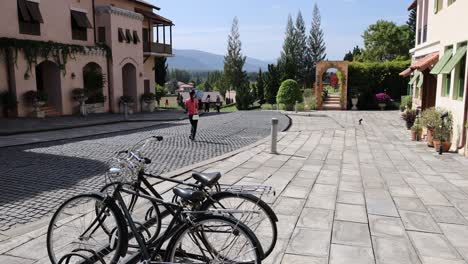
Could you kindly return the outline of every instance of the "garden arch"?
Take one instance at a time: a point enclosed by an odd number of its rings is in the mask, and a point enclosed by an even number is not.
[[[347,107],[347,101],[348,79],[348,70],[349,62],[345,61],[321,61],[316,64],[316,80],[315,84],[316,106],[316,110],[323,110],[323,101],[322,97],[323,87],[323,76],[326,71],[333,68],[339,70],[342,74],[341,100],[341,109],[346,111]]]

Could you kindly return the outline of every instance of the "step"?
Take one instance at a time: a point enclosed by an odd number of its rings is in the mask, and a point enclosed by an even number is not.
[[[340,102],[341,101],[339,98],[335,99],[335,98],[330,99],[328,98],[323,101],[328,102]]]
[[[336,105],[323,105],[322,110],[333,110],[337,111],[342,110],[341,107],[342,106]]]
[[[48,117],[55,117],[60,116],[60,113],[53,107],[45,106],[47,107],[42,107],[41,110],[45,112],[45,116]]]

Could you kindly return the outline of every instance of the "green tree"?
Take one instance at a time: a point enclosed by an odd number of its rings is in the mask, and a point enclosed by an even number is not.
[[[155,99],[157,102],[159,106],[160,104],[160,99],[166,95],[167,95],[167,91],[165,87],[158,84],[156,84],[155,91]]]
[[[167,76],[168,68],[167,59],[164,57],[159,57],[155,59],[155,65],[154,69],[155,73],[155,77],[156,83],[162,86],[164,86],[167,80]]]
[[[276,98],[281,81],[281,77],[280,72],[278,66],[277,66],[273,64],[269,64],[268,67],[268,72],[266,72],[264,77],[265,83],[265,98],[267,103],[272,104],[276,104]]]
[[[325,60],[326,56],[326,48],[324,38],[324,33],[321,27],[321,18],[320,11],[316,3],[314,6],[312,24],[308,41],[309,58],[308,67],[308,73],[311,77],[313,83],[315,80],[316,64],[320,61]]]
[[[307,42],[306,29],[302,14],[299,10],[296,20],[295,27],[295,49],[294,47],[295,52],[297,73],[297,80],[300,85],[305,85],[307,73],[307,65],[308,59],[307,60],[308,53]]]
[[[247,75],[243,68],[246,58],[242,53],[241,48],[242,44],[241,44],[237,17],[235,17],[233,21],[231,31],[228,38],[228,49],[227,54],[224,58],[224,71],[225,79],[231,88],[232,87],[236,92],[236,101],[238,110],[243,110],[248,109],[251,100],[250,98],[250,89],[249,84],[247,79]]]
[[[191,77],[191,73],[185,70],[176,69],[172,69],[170,73],[170,78],[175,80],[178,81],[182,82],[187,83],[189,82],[192,76]]]
[[[291,15],[289,15],[286,29],[285,38],[283,45],[283,49],[280,56],[278,63],[281,73],[281,79],[296,79],[298,73],[297,64],[297,51],[296,30]]]
[[[286,110],[290,111],[293,110],[294,106],[296,102],[301,103],[303,102],[303,96],[299,84],[294,80],[289,79],[282,82],[277,95],[277,102],[283,104],[285,104],[286,108]]]
[[[212,87],[210,83],[208,81],[204,81],[206,82],[203,84],[203,89],[205,92],[209,92],[212,91]]]
[[[411,47],[413,47],[415,46],[416,30],[417,9],[415,8],[411,10],[409,14],[408,20],[406,23],[410,29],[411,35],[410,34],[411,39],[410,43]]]
[[[350,51],[346,54],[345,55],[344,60],[347,61],[351,61],[349,62],[355,61],[359,61],[361,57],[361,48],[360,50],[359,46],[357,46],[353,48],[353,51]]]
[[[260,104],[263,104],[265,99],[265,88],[264,77],[261,69],[260,67],[257,77],[257,99],[259,100]]]
[[[363,36],[365,48],[363,52],[363,59],[367,61],[375,61],[380,62],[396,60],[402,60],[410,58],[408,52],[411,47],[411,43],[412,39],[411,35],[411,31],[408,25],[397,26],[394,22],[380,20],[368,27]]]

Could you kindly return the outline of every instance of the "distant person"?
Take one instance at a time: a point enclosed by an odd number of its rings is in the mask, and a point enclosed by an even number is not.
[[[185,107],[188,114],[191,125],[191,135],[189,136],[190,140],[195,140],[198,122],[199,119],[198,108],[199,103],[197,98],[195,98],[195,91],[193,90],[189,92],[190,98],[186,99],[185,102]]]
[[[208,95],[205,101],[205,112],[209,112],[210,110],[210,104],[211,100],[210,95]]]
[[[218,113],[220,112],[221,102],[220,96],[218,95],[217,94],[216,103],[216,108]]]
[[[165,107],[168,108],[169,106],[169,102],[167,98],[165,101]]]

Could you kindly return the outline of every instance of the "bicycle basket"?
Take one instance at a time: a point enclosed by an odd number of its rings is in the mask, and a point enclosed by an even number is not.
[[[132,183],[136,181],[138,177],[138,166],[127,159],[123,158],[112,158],[108,163],[108,170],[106,174],[106,183],[116,182],[125,183]]]

